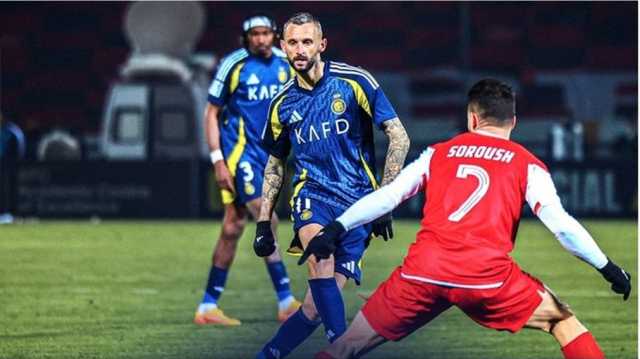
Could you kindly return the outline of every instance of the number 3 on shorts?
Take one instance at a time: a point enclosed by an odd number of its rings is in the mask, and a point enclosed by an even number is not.
[[[251,181],[254,177],[254,173],[251,167],[251,165],[248,161],[244,161],[239,163],[239,167],[244,171],[243,181],[246,182],[251,182]]]
[[[457,178],[467,179],[469,175],[476,177],[478,180],[478,186],[461,206],[448,217],[449,220],[453,222],[458,222],[481,200],[488,191],[490,180],[488,173],[481,167],[475,165],[461,164],[458,168],[456,175]]]

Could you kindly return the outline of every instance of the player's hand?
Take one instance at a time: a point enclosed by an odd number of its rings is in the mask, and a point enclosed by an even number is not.
[[[623,294],[623,300],[627,300],[630,294],[631,290],[631,275],[620,267],[614,263],[609,259],[607,263],[602,269],[599,269],[599,271],[607,281],[611,283],[611,288],[614,292],[619,294]]]
[[[302,265],[312,253],[316,258],[316,262],[318,262],[322,259],[327,259],[336,251],[336,242],[345,231],[344,225],[337,221],[333,221],[323,228],[309,243],[298,262],[298,265]]]
[[[253,245],[254,250],[257,256],[262,257],[266,257],[271,255],[276,249],[274,237],[271,228],[271,221],[261,221],[257,222],[256,235]]]
[[[233,177],[230,172],[223,160],[219,160],[214,165],[214,169],[215,177],[217,184],[221,189],[225,189],[235,194],[235,190],[233,182]]]
[[[393,238],[392,215],[391,211],[372,222],[372,234],[376,236],[382,236],[385,241],[389,239]]]

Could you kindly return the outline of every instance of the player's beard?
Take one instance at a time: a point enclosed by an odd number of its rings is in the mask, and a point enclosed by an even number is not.
[[[261,57],[265,58],[269,57],[271,53],[270,54],[271,45],[267,44],[265,45],[258,45],[250,47],[250,52],[259,57]]]
[[[291,66],[297,73],[304,74],[308,73],[310,69],[312,69],[314,65],[315,65],[317,61],[315,57],[308,58],[304,57],[296,57],[292,60],[289,60]],[[307,62],[306,66],[304,67],[305,68],[299,69],[295,66],[295,62],[301,60],[306,60]]]

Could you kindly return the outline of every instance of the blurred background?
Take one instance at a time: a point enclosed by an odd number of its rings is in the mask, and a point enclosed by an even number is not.
[[[464,130],[466,118],[466,91],[473,82],[490,75],[509,82],[517,91],[518,126],[513,137],[549,164],[566,209],[582,217],[637,217],[637,93],[638,44],[637,3],[594,2],[436,3],[411,2],[331,3],[310,2],[110,3],[0,3],[0,129],[0,223],[27,218],[105,217],[110,218],[190,218],[220,216],[221,208],[204,138],[202,120],[208,86],[219,58],[239,47],[241,21],[250,14],[267,13],[281,24],[296,11],[309,11],[321,19],[329,45],[324,57],[362,66],[376,75],[412,137],[411,160],[428,145]],[[400,207],[395,216],[419,216],[421,198]],[[386,145],[383,137],[377,142],[378,167],[382,166]],[[286,192],[279,211],[285,214]]]

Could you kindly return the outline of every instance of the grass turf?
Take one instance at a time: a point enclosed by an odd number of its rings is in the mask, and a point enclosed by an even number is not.
[[[190,323],[205,284],[212,248],[219,230],[219,222],[106,222],[99,224],[84,222],[44,222],[0,227],[0,358],[250,358],[277,331],[275,295],[262,261],[255,257],[251,248],[253,226],[247,226],[220,306],[229,314],[242,320],[244,325],[234,328],[198,327]],[[606,253],[631,273],[634,279],[634,291],[628,303],[613,294],[598,273],[566,252],[540,224],[529,220],[522,223],[513,255],[523,268],[541,279],[574,309],[578,317],[593,333],[609,358],[637,358],[637,225],[634,221],[585,221],[585,223]],[[551,336],[535,331],[524,330],[515,335],[483,329],[454,308],[400,343],[388,343],[368,355],[373,358],[562,358],[559,348]],[[396,237],[390,242],[374,241],[365,258],[363,286],[357,288],[351,282],[344,293],[348,315],[351,319],[363,302],[355,293],[372,291],[400,262],[418,227],[417,221],[395,221]],[[292,354],[292,358],[307,358],[324,345],[323,330],[319,330]],[[295,257],[286,260],[294,291],[299,298],[304,292],[306,269],[295,266]],[[280,236],[288,243],[291,228],[287,224],[280,226]]]

